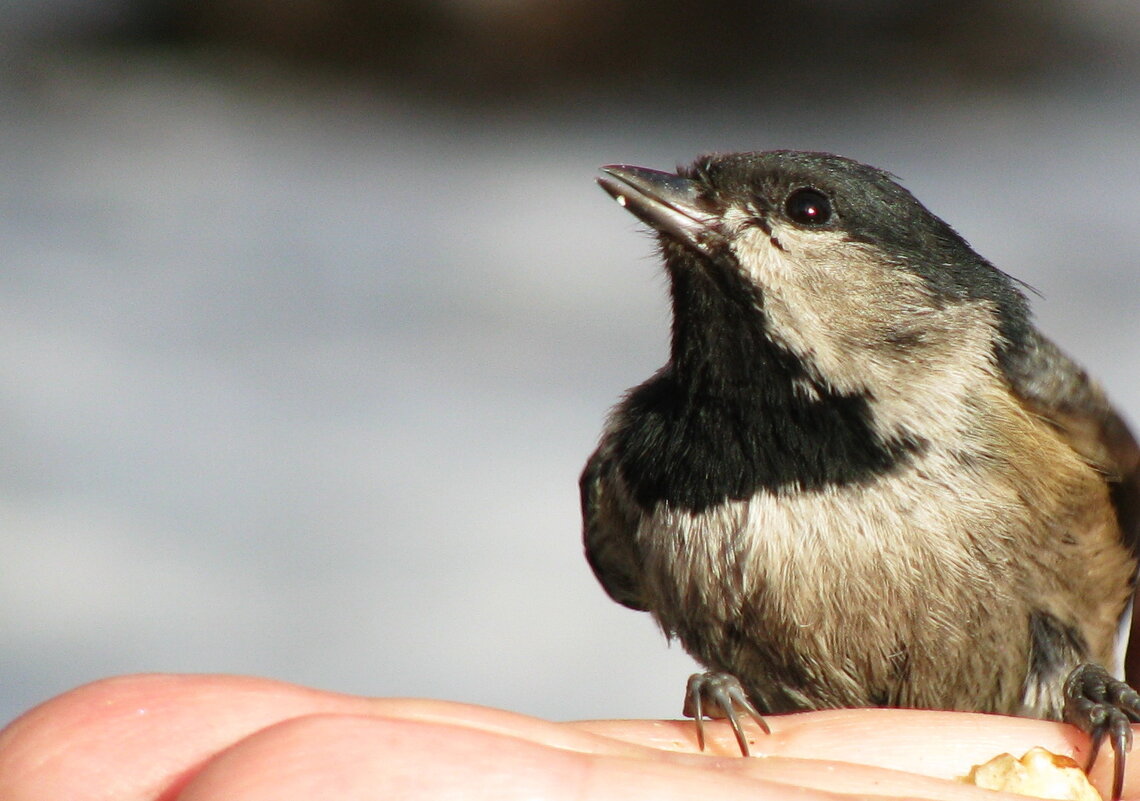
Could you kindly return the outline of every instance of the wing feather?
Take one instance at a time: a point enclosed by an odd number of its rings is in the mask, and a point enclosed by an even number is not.
[[[644,599],[641,581],[641,561],[636,543],[637,515],[626,499],[615,461],[606,442],[603,442],[588,461],[580,479],[580,491],[583,522],[583,541],[587,559],[596,577],[611,598],[628,607],[642,611],[649,610],[649,603]]]
[[[1119,524],[1121,540],[1135,556],[1140,556],[1140,446],[1127,425],[1108,400],[1102,388],[1087,373],[1040,333],[1032,331],[1016,354],[1003,361],[1003,367],[1014,392],[1030,412],[1048,421],[1080,456],[1103,472],[1107,481]],[[1125,659],[1125,674],[1131,683],[1140,682],[1140,624],[1135,618],[1130,622],[1133,603],[1125,610],[1121,625],[1121,635],[1128,634],[1129,645]]]

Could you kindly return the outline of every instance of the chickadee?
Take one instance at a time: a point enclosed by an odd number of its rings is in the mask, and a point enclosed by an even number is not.
[[[1140,696],[1122,681],[1140,547],[1140,447],[1098,385],[1033,326],[1023,291],[882,170],[831,154],[775,151],[703,157],[674,174],[619,164],[602,168],[601,187],[656,232],[670,283],[673,318],[670,359],[655,375],[630,391],[614,410],[580,480],[586,558],[612,599],[651,615],[710,671],[690,679],[686,714],[729,718],[743,754],[749,753],[739,716],[822,708],[884,706],[993,712],[1069,721],[1092,736],[1091,764],[1106,737],[1115,753],[1114,799],[1120,796],[1132,721],[1140,721]]]

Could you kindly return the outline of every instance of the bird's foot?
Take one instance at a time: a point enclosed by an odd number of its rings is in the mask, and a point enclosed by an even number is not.
[[[1140,722],[1140,694],[1125,683],[1114,678],[1101,665],[1086,663],[1075,668],[1066,680],[1064,688],[1064,719],[1090,736],[1092,748],[1085,772],[1091,770],[1103,742],[1107,738],[1114,753],[1114,767],[1112,799],[1118,801],[1122,793],[1126,752],[1130,750],[1132,743],[1131,722]]]
[[[751,754],[741,723],[742,712],[756,722],[765,733],[771,732],[761,714],[748,698],[740,682],[736,677],[726,673],[707,672],[692,675],[688,680],[683,715],[695,719],[699,749],[704,750],[704,719],[727,719],[733,730],[742,755],[746,757]]]

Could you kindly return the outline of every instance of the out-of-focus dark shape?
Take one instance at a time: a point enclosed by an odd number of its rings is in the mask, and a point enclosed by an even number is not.
[[[805,88],[825,87],[839,77],[997,85],[1057,74],[1057,69],[1118,66],[1134,49],[1137,27],[1098,23],[1105,9],[1058,2],[1043,4],[1029,0],[966,0],[953,4],[915,3],[902,0],[710,0],[704,3],[670,0],[289,0],[117,0],[96,15],[69,13],[76,0],[57,0],[35,15],[0,12],[0,29],[30,29],[35,35],[88,34],[90,38],[228,48],[309,66],[325,65],[371,75],[414,90],[447,96],[539,93],[673,81],[694,85],[770,87],[773,80],[790,81]]]

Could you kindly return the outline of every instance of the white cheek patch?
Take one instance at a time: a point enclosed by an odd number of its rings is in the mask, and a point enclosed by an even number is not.
[[[787,226],[774,228],[772,237],[754,225],[738,220],[733,245],[737,260],[751,281],[763,289],[763,309],[771,339],[800,358],[814,381],[842,394],[864,394],[874,399],[874,426],[886,437],[908,430],[945,431],[960,427],[965,421],[946,419],[945,409],[963,408],[959,400],[995,378],[992,350],[996,314],[985,302],[932,304],[924,279],[903,269],[882,264],[868,248],[834,232],[803,231]],[[804,381],[801,394],[808,399],[819,394]],[[897,344],[908,337],[914,341],[908,345]]]
[[[838,233],[809,233],[776,229],[771,237],[756,227],[744,228],[733,238],[735,254],[750,280],[763,289],[764,307],[770,334],[774,340],[819,369],[819,377],[842,391],[858,391],[862,382],[851,383],[848,369],[829,369],[827,365],[841,365],[851,358],[861,341],[868,341],[867,304],[872,302],[878,286],[865,273],[859,276],[860,262],[868,258],[859,252],[844,253],[855,250]]]

